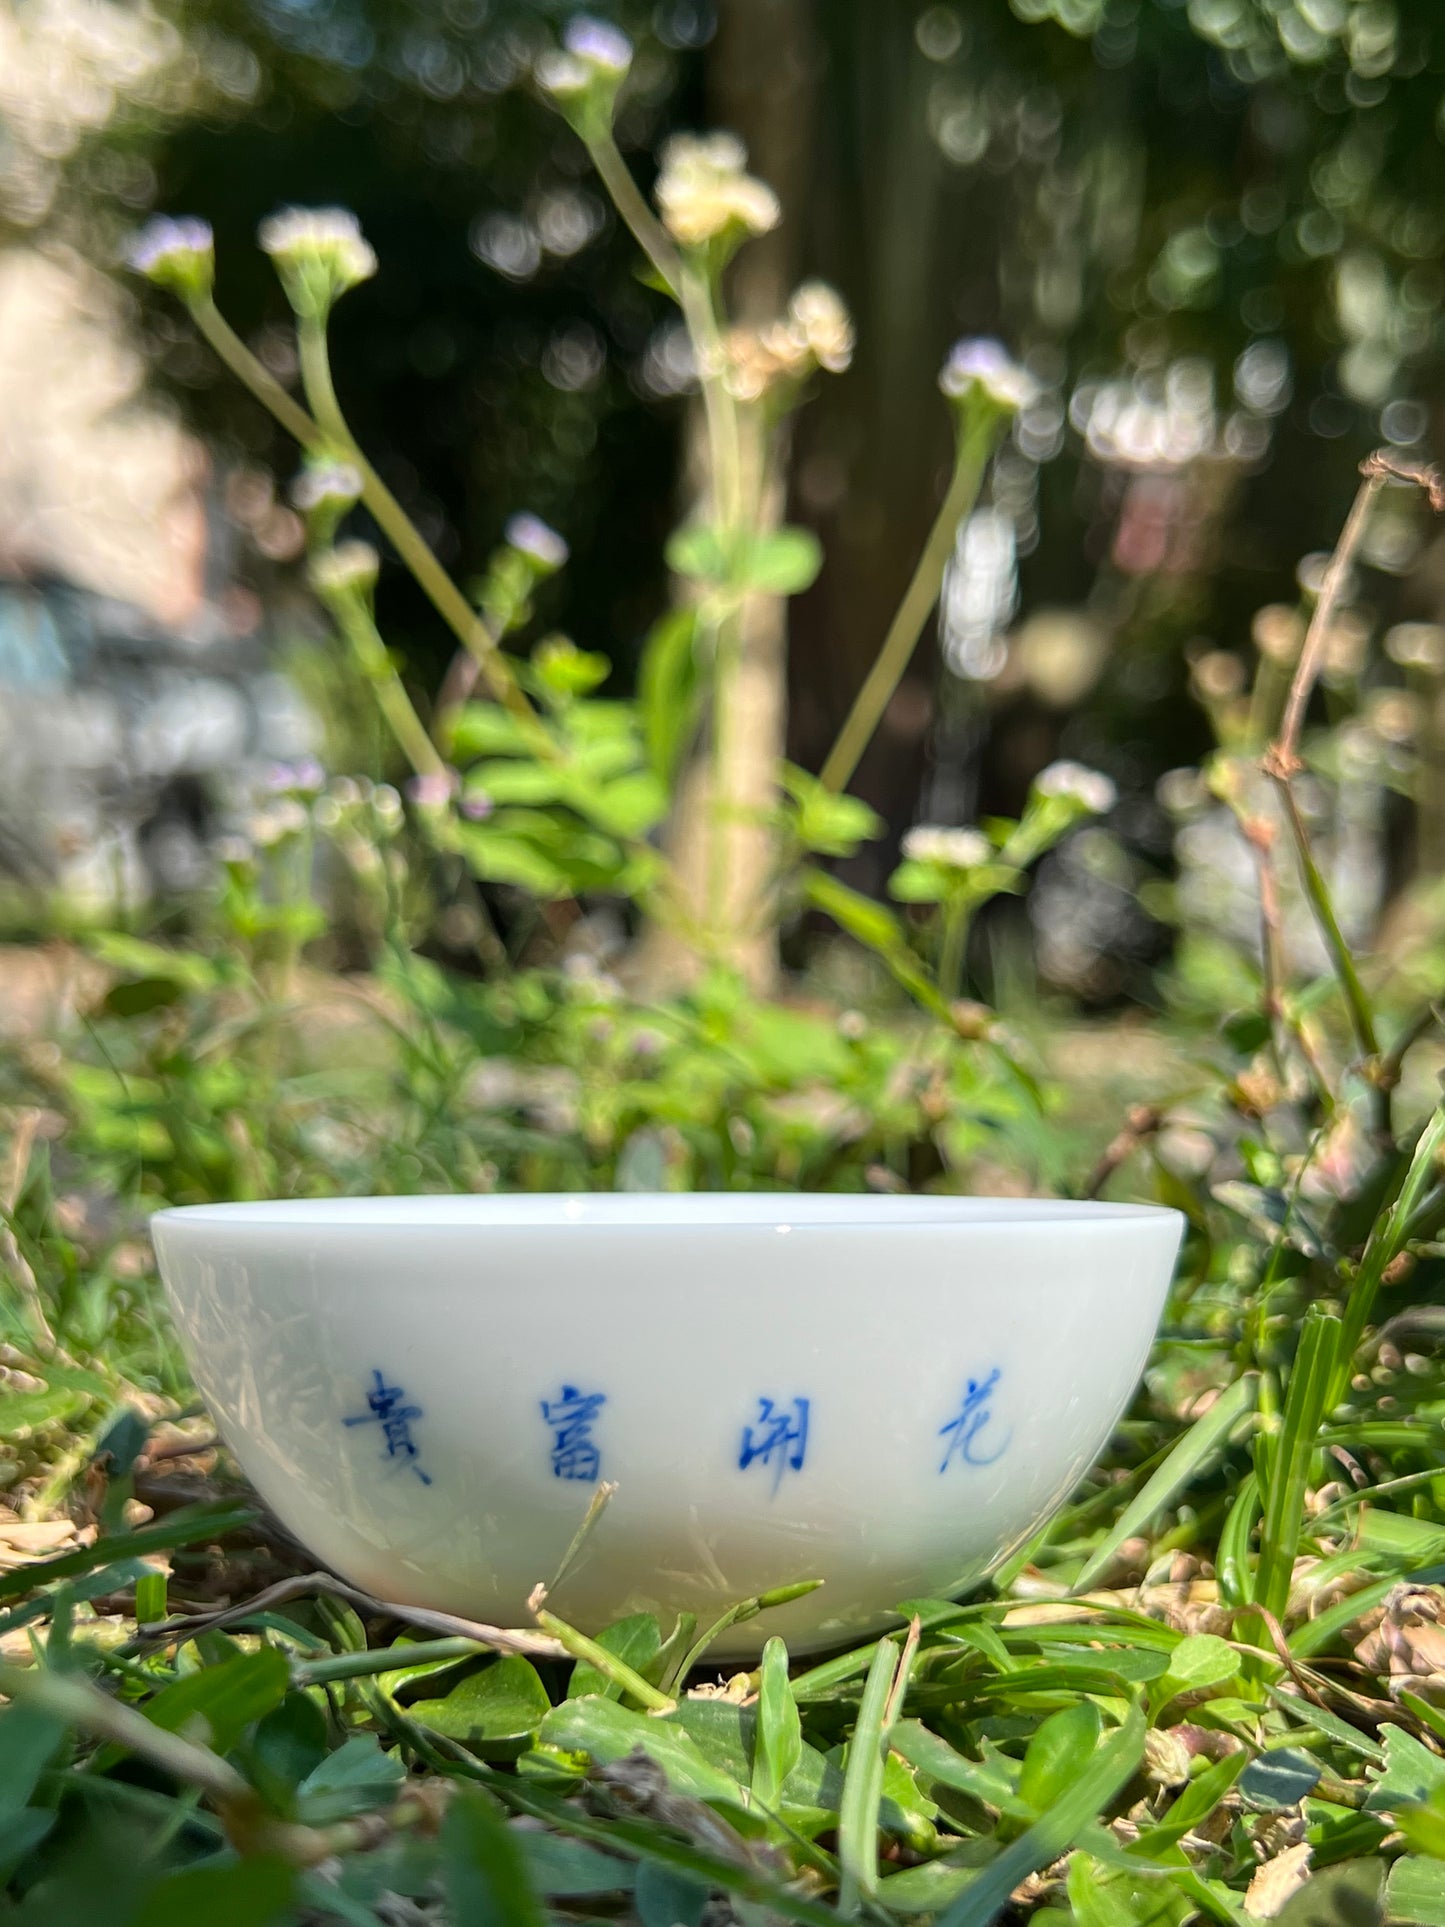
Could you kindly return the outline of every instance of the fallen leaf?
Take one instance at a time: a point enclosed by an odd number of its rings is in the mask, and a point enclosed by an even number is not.
[[[1267,1920],[1276,1916],[1308,1879],[1312,1848],[1307,1842],[1286,1850],[1260,1866],[1252,1878],[1244,1898],[1244,1910],[1256,1919]]]

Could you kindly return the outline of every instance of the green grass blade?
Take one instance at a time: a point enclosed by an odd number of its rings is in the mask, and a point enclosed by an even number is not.
[[[1075,1583],[1074,1592],[1087,1591],[1105,1571],[1123,1543],[1143,1530],[1186,1488],[1225,1441],[1235,1425],[1254,1404],[1258,1376],[1246,1374],[1229,1387],[1201,1418],[1193,1423],[1092,1554]]]
[[[1143,1751],[1145,1720],[1141,1706],[1133,1704],[1122,1725],[1099,1749],[1094,1758],[1054,1805],[994,1860],[987,1865],[954,1904],[939,1918],[938,1927],[987,1927],[1007,1904],[1015,1887],[1030,1874],[1051,1863],[1067,1851],[1082,1828],[1101,1816],[1138,1769]]]
[[[885,1757],[885,1721],[902,1655],[890,1639],[878,1642],[868,1674],[852,1737],[839,1811],[838,1850],[843,1872],[838,1903],[840,1915],[856,1915],[863,1899],[875,1898],[878,1885],[878,1817],[881,1803]]]
[[[765,1811],[774,1812],[780,1804],[783,1785],[801,1757],[802,1743],[801,1720],[788,1675],[788,1656],[785,1643],[775,1636],[766,1643],[760,1663],[751,1787],[751,1795]]]
[[[1251,1471],[1242,1480],[1219,1536],[1216,1564],[1221,1603],[1233,1607],[1246,1603],[1251,1596],[1252,1582],[1249,1553],[1254,1527],[1260,1512],[1260,1490],[1257,1475]]]
[[[1329,1394],[1329,1407],[1341,1401],[1347,1389],[1353,1361],[1371,1314],[1387,1267],[1403,1248],[1410,1218],[1439,1173],[1441,1152],[1445,1145],[1445,1106],[1437,1109],[1418,1139],[1401,1187],[1395,1199],[1377,1220],[1366,1247],[1346,1305],[1341,1336]]]
[[[1290,1378],[1280,1432],[1260,1455],[1258,1467],[1264,1500],[1259,1555],[1252,1592],[1254,1600],[1279,1619],[1284,1611],[1300,1541],[1309,1471],[1318,1446],[1318,1433],[1326,1412],[1341,1341],[1340,1320],[1312,1306],[1306,1316]],[[1264,1629],[1256,1620],[1253,1631],[1243,1630],[1240,1637],[1259,1639]]]

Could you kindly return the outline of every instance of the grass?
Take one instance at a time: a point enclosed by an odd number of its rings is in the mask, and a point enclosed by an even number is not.
[[[1428,1325],[1438,1121],[1390,1157],[1328,1223],[1278,1171],[1232,1212],[1202,1196],[1147,1385],[1102,1463],[1053,1522],[974,1599],[901,1601],[898,1630],[858,1650],[800,1664],[772,1637],[756,1670],[723,1678],[696,1629],[636,1617],[589,1639],[544,1611],[511,1642],[432,1613],[412,1622],[319,1574],[255,1504],[190,1396],[124,1213],[101,1231],[75,1224],[76,1199],[53,1196],[43,1134],[32,1135],[8,1213],[7,1377],[0,1412],[10,1508],[0,1522],[0,1863],[0,1921],[105,1927],[343,1921],[376,1927],[610,1919],[641,1922],[924,1921],[979,1927],[1003,1915],[1072,1916],[1088,1926],[1331,1915],[1445,1923],[1445,1720],[1437,1578],[1445,1574],[1441,1390],[1433,1363],[1389,1339],[1375,1294],[1401,1319],[1401,1253],[1414,1267],[1405,1295]],[[1142,1137],[1121,1168],[1138,1178],[1151,1152]]]

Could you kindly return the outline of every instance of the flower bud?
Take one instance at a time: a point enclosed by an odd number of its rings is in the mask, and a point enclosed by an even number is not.
[[[539,577],[553,574],[565,565],[570,554],[566,540],[537,516],[524,512],[512,516],[505,525],[504,534],[508,546],[523,557]]]
[[[656,196],[664,224],[674,240],[685,247],[702,248],[715,243],[725,259],[746,237],[764,234],[778,225],[783,210],[771,187],[746,172],[746,149],[740,140],[727,132],[701,137],[678,134],[663,147]]]
[[[1076,762],[1061,760],[1046,767],[1035,780],[1033,788],[1038,796],[1062,798],[1086,813],[1101,815],[1112,809],[1117,799],[1117,788],[1109,777]]]
[[[292,307],[302,319],[324,320],[337,297],[377,273],[377,255],[363,236],[356,215],[343,208],[306,209],[288,206],[266,218],[258,228],[258,244],[272,259]]]
[[[372,545],[359,541],[346,541],[313,557],[308,572],[311,584],[323,601],[331,602],[356,596],[369,600],[379,573],[379,557]]]
[[[946,398],[963,408],[983,402],[999,415],[1013,416],[1037,398],[1039,388],[1029,373],[1012,359],[999,341],[988,338],[964,338],[955,343],[939,376],[939,387]]]
[[[132,270],[190,303],[209,296],[214,282],[214,240],[211,226],[199,218],[156,216],[132,237],[126,249],[126,260]]]
[[[359,470],[349,462],[330,459],[309,461],[292,485],[292,501],[305,517],[309,539],[314,547],[327,547],[332,543],[340,523],[363,494],[363,481]]]
[[[901,846],[903,856],[912,861],[935,864],[960,871],[976,869],[994,857],[994,849],[988,838],[979,830],[965,827],[953,828],[930,825],[917,825],[904,835]]]
[[[534,71],[538,87],[586,141],[604,133],[611,127],[617,95],[632,65],[632,42],[616,26],[581,15],[570,22],[564,32],[562,48],[548,51],[538,59]]]

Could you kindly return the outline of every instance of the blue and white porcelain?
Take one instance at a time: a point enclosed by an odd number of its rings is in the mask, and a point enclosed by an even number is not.
[[[599,1194],[380,1198],[201,1206],[161,1212],[151,1221],[162,1274],[194,1377],[222,1433],[267,1505],[322,1562],[377,1597],[493,1623],[524,1624],[533,1587],[553,1581],[601,1480],[617,1490],[548,1600],[552,1610],[590,1632],[630,1612],[694,1613],[704,1625],[734,1601],[802,1580],[823,1580],[820,1590],[737,1627],[716,1656],[749,1656],[774,1631],[804,1652],[863,1637],[888,1624],[899,1601],[960,1595],[1037,1528],[1095,1461],[1139,1381],[1170,1282],[1183,1220],[1170,1209],[1096,1203],[876,1196]]]

